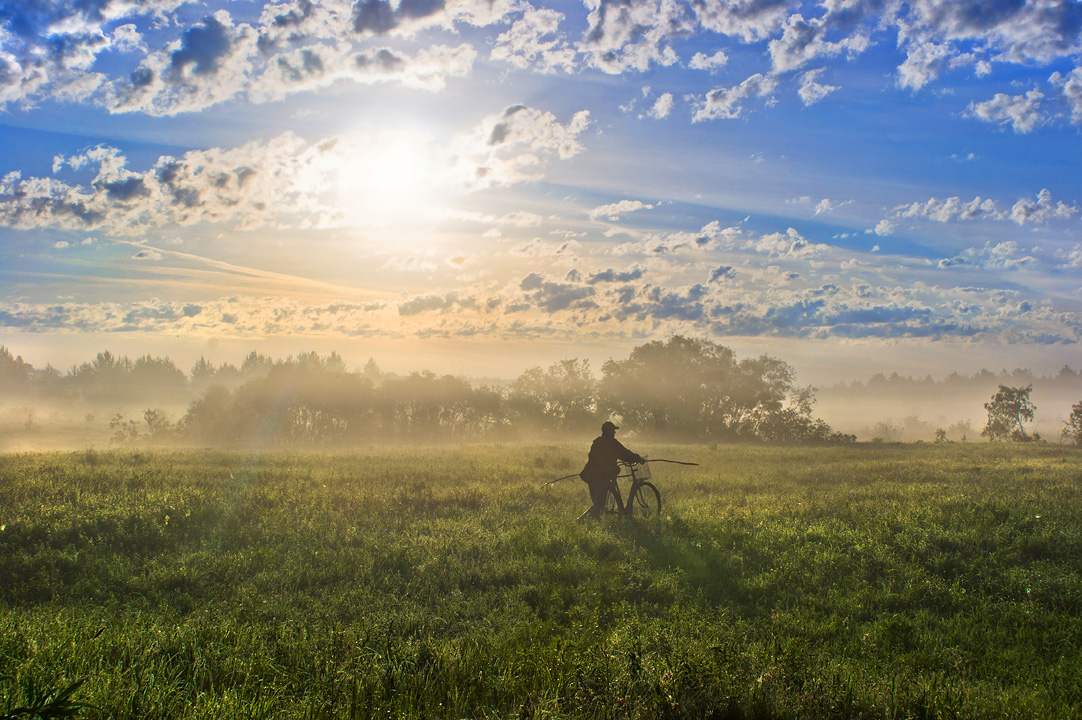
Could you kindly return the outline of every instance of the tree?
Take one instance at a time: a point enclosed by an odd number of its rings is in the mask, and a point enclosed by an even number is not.
[[[1030,436],[1025,432],[1024,423],[1034,419],[1036,407],[1030,400],[1031,384],[1023,388],[1000,385],[997,393],[984,406],[987,412],[987,423],[981,434],[988,437],[990,441],[1030,441]]]
[[[24,394],[29,388],[34,368],[28,363],[24,362],[21,356],[16,357],[5,347],[0,344],[0,391],[6,395]]]
[[[634,348],[628,358],[622,361],[609,360],[603,365],[600,392],[602,408],[619,417],[628,428],[653,434],[705,439],[754,437],[767,415],[780,411],[792,385],[793,371],[785,362],[766,356],[737,362],[733,351],[708,340],[673,335],[667,342],[656,341]]]
[[[551,365],[546,371],[536,367],[526,371],[515,380],[509,389],[508,398],[510,408],[518,418],[560,431],[575,432],[590,428],[600,423],[597,413],[597,384],[588,360],[565,359]]]
[[[1082,446],[1082,400],[1072,406],[1072,410],[1068,418],[1065,422],[1064,433],[1071,442],[1078,446]]]

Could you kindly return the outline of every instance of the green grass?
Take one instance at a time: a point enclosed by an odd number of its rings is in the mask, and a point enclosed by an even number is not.
[[[801,448],[657,446],[639,442],[640,452],[702,463],[700,467],[654,466],[664,510],[657,521],[574,521],[589,502],[585,485],[575,479],[542,489],[541,483],[579,469],[584,447],[516,445],[370,449],[350,454],[254,454],[207,452],[100,452],[0,455],[0,711],[18,706],[27,687],[65,688],[85,678],[75,697],[86,718],[560,718],[1082,717],[1082,452],[1057,446],[972,444]]]

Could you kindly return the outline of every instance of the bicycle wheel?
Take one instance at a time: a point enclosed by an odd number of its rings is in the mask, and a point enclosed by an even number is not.
[[[609,514],[621,514],[622,510],[622,501],[619,495],[619,490],[617,489],[610,488],[606,498],[606,506],[605,511]]]
[[[639,485],[628,513],[635,517],[646,518],[656,517],[660,515],[661,503],[660,493],[650,482],[644,482]]]

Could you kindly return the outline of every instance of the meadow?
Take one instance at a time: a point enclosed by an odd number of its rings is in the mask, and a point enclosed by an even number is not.
[[[1043,444],[865,444],[841,447],[666,446],[631,442],[640,453],[701,463],[699,467],[654,466],[664,505],[657,520],[575,520],[589,503],[585,484],[571,479],[542,489],[544,482],[579,470],[587,448],[578,445],[473,445],[371,448],[327,454],[125,450],[0,455],[0,716],[81,680],[72,697],[84,718],[1082,718],[1082,450]]]

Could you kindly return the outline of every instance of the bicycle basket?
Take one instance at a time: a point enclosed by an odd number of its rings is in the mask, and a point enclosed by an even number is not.
[[[636,479],[641,480],[649,480],[652,476],[648,462],[632,466],[632,471]]]

